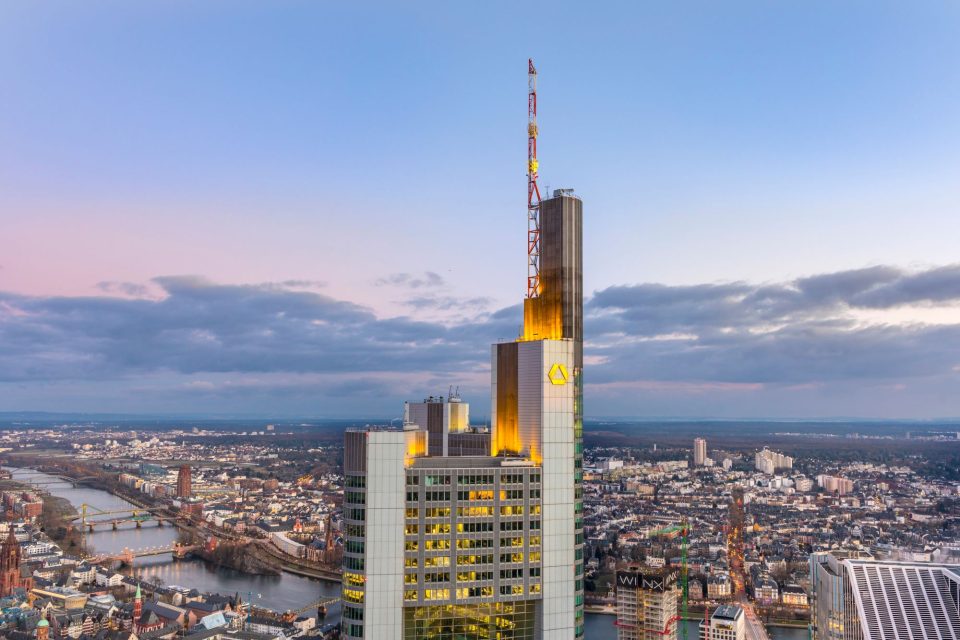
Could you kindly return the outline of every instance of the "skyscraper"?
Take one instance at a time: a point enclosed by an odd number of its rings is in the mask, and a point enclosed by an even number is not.
[[[407,403],[404,430],[365,429],[345,434],[343,631],[347,638],[466,640],[573,640],[583,635],[582,420],[582,202],[567,188],[541,202],[536,180],[535,70],[530,62],[530,127],[528,248],[530,263],[522,333],[516,341],[492,345],[490,433],[469,429],[467,408],[456,401],[428,398],[422,403]]]
[[[883,640],[901,638],[928,640],[960,637],[960,566],[943,564],[879,561],[859,552],[821,552],[810,555],[810,572],[812,596],[811,619],[815,640]]]
[[[192,494],[192,488],[191,467],[188,465],[180,465],[178,472],[176,494],[178,498],[189,498]]]
[[[705,439],[697,437],[694,441],[694,466],[702,466],[705,464],[707,457],[707,444]]]
[[[581,308],[579,255],[580,200],[565,190],[544,202],[543,302],[529,303],[536,311],[525,318],[524,335],[514,342],[495,344],[492,349],[492,433],[475,432],[455,417],[459,402],[434,398],[407,404],[404,430],[374,429],[347,432],[345,439],[344,554],[343,569],[343,631],[348,638],[411,639],[419,637],[481,639],[572,639],[582,632],[581,408],[582,343],[580,339]],[[489,447],[482,454],[443,442],[460,434],[471,435]],[[561,318],[554,325],[537,326],[537,316]],[[575,246],[562,249],[565,239],[576,238]]]

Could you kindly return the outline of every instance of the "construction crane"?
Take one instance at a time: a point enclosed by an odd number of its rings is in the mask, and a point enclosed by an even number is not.
[[[668,628],[671,621],[675,622],[679,620],[683,622],[680,628],[682,640],[687,640],[687,629],[686,620],[688,616],[689,589],[688,580],[688,554],[689,524],[684,518],[680,523],[648,532],[648,537],[663,536],[674,538],[679,536],[681,544],[681,573],[680,571],[682,595],[680,615],[667,622]]]
[[[537,72],[531,59],[528,59],[528,163],[527,167],[528,183],[528,278],[527,298],[539,298],[540,290],[540,214],[541,196],[538,184],[537,139],[538,135],[537,120]]]

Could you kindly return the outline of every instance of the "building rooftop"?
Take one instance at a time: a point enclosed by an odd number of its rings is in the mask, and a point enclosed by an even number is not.
[[[741,607],[734,605],[722,605],[716,609],[712,616],[713,619],[734,621],[743,616],[743,610]]]

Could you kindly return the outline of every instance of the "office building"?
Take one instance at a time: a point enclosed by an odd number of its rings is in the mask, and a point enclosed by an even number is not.
[[[477,640],[572,640],[583,635],[582,508],[582,344],[581,201],[567,189],[542,202],[539,295],[525,301],[523,334],[516,341],[492,345],[491,431],[485,432],[469,428],[469,408],[456,397],[406,404],[404,429],[352,429],[345,434],[344,550],[342,632],[349,639],[406,640],[421,638]]]
[[[694,441],[694,451],[693,453],[695,466],[704,466],[707,458],[707,444],[705,439],[701,438],[696,438]]]
[[[676,640],[679,620],[678,611],[679,594],[678,575],[675,569],[634,566],[617,572],[616,577],[617,626],[618,640]]]
[[[178,472],[176,490],[176,496],[180,498],[187,498],[191,497],[192,491],[191,467],[188,465],[181,465]]]
[[[898,640],[905,637],[914,640],[942,640],[946,638],[960,638],[960,565],[906,562],[879,561],[857,552],[821,552],[810,555],[810,564],[812,597],[811,620],[815,640]]]
[[[743,609],[735,605],[722,605],[714,611],[709,620],[701,621],[699,625],[699,640],[746,640],[746,623]]]
[[[776,471],[792,469],[794,460],[792,457],[765,448],[755,454],[755,466],[756,470],[769,475],[773,475]]]

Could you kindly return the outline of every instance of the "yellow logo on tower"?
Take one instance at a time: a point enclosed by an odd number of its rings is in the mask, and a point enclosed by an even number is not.
[[[568,373],[566,367],[560,363],[554,363],[548,373],[548,377],[553,385],[565,385],[568,381]]]

